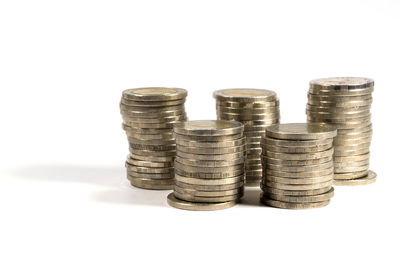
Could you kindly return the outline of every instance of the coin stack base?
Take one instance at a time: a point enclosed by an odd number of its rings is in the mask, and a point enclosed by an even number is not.
[[[176,208],[191,210],[217,210],[231,207],[236,204],[243,195],[244,177],[245,141],[243,134],[243,125],[239,122],[216,120],[218,121],[190,121],[181,123],[177,123],[174,127],[174,135],[176,139],[177,149],[175,161],[175,173],[174,192],[169,195],[167,200],[169,205]]]
[[[173,164],[176,152],[176,148],[175,141],[173,137],[173,127],[174,123],[187,120],[184,104],[187,93],[186,90],[177,88],[156,88],[145,88],[129,89],[124,91],[120,103],[121,114],[123,119],[123,126],[128,138],[130,154],[128,156],[125,165],[127,169],[127,178],[130,182],[132,186],[144,189],[163,190],[170,190],[173,188],[174,170]]]
[[[260,140],[267,126],[279,123],[280,116],[279,101],[275,92],[263,89],[254,89],[239,88],[235,89],[216,90],[213,95],[216,101],[217,118],[223,120],[233,120],[238,121],[244,124],[244,134],[247,143],[246,148],[247,152],[247,156],[245,164],[246,186],[259,186],[262,176],[262,167],[260,157],[261,153]]]
[[[310,82],[310,87],[308,95],[308,102],[306,111],[309,122],[317,122],[330,124],[336,127],[338,133],[334,140],[334,162],[335,176],[334,174],[335,185],[364,185],[372,183],[376,180],[376,175],[373,171],[369,171],[369,149],[372,137],[372,129],[370,108],[372,101],[372,93],[374,89],[374,81],[366,78],[348,77],[342,78],[329,78],[314,80]]]
[[[266,127],[266,136],[262,138],[261,145],[262,149],[263,177],[261,188],[263,192],[260,196],[261,203],[273,207],[289,209],[305,209],[321,207],[327,205],[334,194],[333,181],[333,163],[332,159],[333,151],[333,139],[336,135],[336,131],[334,127],[322,124],[308,124],[300,123],[298,124],[283,124]]]

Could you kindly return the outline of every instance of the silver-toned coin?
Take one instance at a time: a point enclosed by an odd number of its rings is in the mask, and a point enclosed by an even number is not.
[[[368,153],[364,153],[366,154],[362,154],[353,156],[335,156],[334,159],[334,163],[351,162],[355,162],[364,160],[368,160],[370,156],[370,154]]]
[[[317,171],[327,169],[327,168],[332,169],[333,165],[333,161],[327,161],[329,162],[314,165],[294,166],[286,165],[272,164],[267,162],[265,165],[266,170],[267,169],[274,170],[286,172],[304,172]]]
[[[248,103],[261,102],[275,101],[277,97],[275,92],[270,90],[262,89],[240,88],[236,88],[234,89],[225,89],[214,91],[213,96],[216,100],[221,101],[231,101]]]
[[[335,158],[338,157],[348,157],[361,155],[369,153],[369,147],[365,148],[363,148],[352,150],[345,150],[341,151],[337,150],[334,151],[334,159],[336,162]]]
[[[220,106],[217,104],[216,108],[218,113],[222,114],[226,113],[231,114],[261,114],[278,113],[280,112],[279,107],[280,106],[275,106],[264,108],[253,108],[255,107],[249,108],[232,108]]]
[[[270,158],[286,160],[301,160],[318,159],[328,157],[333,155],[333,149],[330,149],[325,151],[319,152],[310,153],[294,154],[283,153],[267,151],[263,155]]]
[[[279,124],[267,127],[266,130],[266,136],[273,138],[282,139],[305,140],[322,139],[331,138],[335,137],[337,133],[335,128],[331,126],[326,124],[315,123],[292,123],[288,124]]]
[[[319,152],[328,150],[332,148],[332,144],[323,145],[319,146],[307,147],[297,147],[291,146],[286,147],[280,146],[276,146],[269,144],[268,145],[261,143],[261,145],[262,149],[271,151],[275,152],[286,153],[295,153],[293,154],[300,153],[306,153]]]
[[[266,101],[252,102],[248,103],[235,101],[225,101],[217,100],[216,103],[219,106],[223,107],[236,108],[236,109],[243,108],[267,108],[279,106],[280,102],[279,99],[274,100],[276,101]]]
[[[182,158],[178,156],[174,160],[182,164],[195,167],[226,167],[239,165],[244,163],[244,157],[242,158],[231,160],[204,160],[192,159]]]
[[[128,89],[123,91],[123,98],[130,100],[139,101],[170,101],[185,98],[187,95],[187,90],[179,88],[157,87],[148,87],[146,88],[140,88]]]
[[[133,165],[143,167],[162,168],[169,167],[173,167],[173,161],[171,162],[158,162],[146,161],[138,160],[134,159],[129,156],[127,158],[127,162],[131,165]]]
[[[268,137],[264,137],[261,141],[263,143],[267,145],[281,146],[284,147],[311,147],[328,145],[332,145],[333,139],[334,138],[330,138],[318,140],[285,140],[272,138]]]
[[[306,209],[317,208],[325,206],[329,204],[330,200],[323,201],[319,202],[296,203],[279,201],[277,200],[268,199],[261,196],[260,200],[263,204],[274,207],[278,208],[289,209]]]
[[[362,171],[367,171],[369,168],[369,164],[365,164],[367,165],[357,166],[340,167],[336,167],[335,169],[335,173],[337,174],[346,173],[352,173]]]
[[[162,157],[174,157],[176,154],[176,150],[168,150],[160,151],[148,150],[134,149],[130,147],[130,151],[131,155],[145,156]]]
[[[225,120],[245,121],[248,120],[278,120],[280,117],[279,113],[261,114],[254,114],[256,115],[250,114],[241,114],[225,113],[221,113],[219,114],[218,115],[218,119]]]
[[[298,203],[311,203],[325,201],[330,200],[334,195],[334,189],[333,187],[327,192],[322,194],[310,196],[289,196],[281,195],[277,194],[267,193],[262,194],[262,197],[265,198],[272,199],[285,202]]]
[[[270,193],[279,195],[290,196],[313,196],[323,194],[331,190],[332,186],[328,186],[323,188],[318,189],[306,190],[284,190],[266,186],[262,184],[260,186],[262,190],[266,193]]]
[[[148,118],[152,119],[165,117],[178,116],[187,116],[185,109],[179,109],[177,110],[169,110],[157,112],[136,111],[129,111],[121,110],[121,114],[124,118],[128,119],[130,118],[135,119],[139,118],[144,119]]]
[[[179,145],[192,148],[223,148],[240,146],[245,144],[247,139],[243,138],[243,137],[235,140],[230,140],[214,142],[206,142],[190,140],[185,140],[177,139],[175,144]]]
[[[267,175],[263,177],[263,181],[267,181],[276,183],[289,184],[309,184],[322,183],[330,181],[332,181],[334,176],[333,174],[329,174],[329,175],[322,176],[310,178],[289,178],[281,177],[277,176]]]
[[[264,173],[266,176],[270,175],[279,177],[294,178],[313,178],[321,176],[325,176],[328,175],[333,174],[333,165],[332,167],[314,171],[293,172],[285,171],[281,171],[269,169],[264,169]]]
[[[332,186],[333,182],[333,180],[328,180],[330,181],[320,183],[306,184],[285,184],[267,181],[263,181],[263,183],[262,184],[266,186],[278,189],[289,190],[310,190],[319,189],[327,187]]]
[[[175,181],[175,185],[176,185],[182,188],[185,188],[193,190],[204,191],[220,191],[237,189],[244,186],[244,181],[229,184],[217,185],[206,185],[192,184]]]
[[[176,170],[177,169],[182,170],[188,172],[208,173],[220,173],[233,172],[237,171],[244,170],[244,164],[232,165],[233,166],[215,167],[199,167],[187,165],[181,163],[177,161],[175,161],[174,165]]]
[[[304,166],[311,165],[322,164],[327,162],[332,161],[333,157],[332,156],[324,157],[316,159],[300,160],[289,160],[279,159],[262,156],[261,155],[261,159],[266,163],[271,164],[283,165],[290,166]]]
[[[232,207],[238,202],[236,201],[232,201],[216,203],[201,203],[184,201],[176,198],[174,194],[175,193],[170,193],[167,198],[168,204],[171,206],[175,208],[186,210],[197,211],[212,211],[224,209]]]
[[[338,179],[334,180],[334,184],[337,185],[365,185],[373,183],[376,181],[377,177],[376,173],[372,171],[368,171],[368,174],[359,178],[353,179],[348,179],[342,180]]]
[[[341,162],[335,162],[334,165],[335,168],[339,168],[353,167],[357,167],[367,165],[369,164],[369,156],[367,159],[359,161],[355,161]]]
[[[129,170],[130,169],[127,169],[127,173],[130,177],[135,178],[140,178],[159,179],[173,179],[174,177],[174,173],[141,173]]]
[[[239,199],[243,196],[243,192],[242,194],[233,195],[229,196],[217,197],[205,197],[195,196],[187,194],[183,194],[176,191],[174,191],[174,196],[179,199],[192,202],[199,202],[212,203],[216,203],[230,201],[235,201]]]
[[[243,133],[243,125],[239,122],[234,121],[212,120],[199,120],[195,121],[191,121],[183,122],[175,124],[174,128],[174,132],[180,135],[191,136],[207,136],[205,137],[214,136],[226,136],[239,134]]]
[[[202,191],[189,189],[180,187],[176,185],[174,187],[174,192],[176,192],[180,194],[190,195],[196,197],[217,197],[234,196],[239,194],[243,194],[244,190],[243,191],[243,187],[235,189],[220,191]]]
[[[244,157],[246,153],[245,151],[238,152],[234,153],[224,154],[208,154],[210,155],[204,154],[195,154],[183,152],[177,149],[176,154],[177,156],[183,158],[197,160],[222,161],[220,160],[235,160],[240,159],[244,160]]]
[[[174,181],[173,179],[156,180],[143,178],[137,178],[129,177],[128,175],[128,180],[130,181],[131,185],[140,188],[144,189],[159,190],[171,190],[173,189]]]
[[[130,150],[134,151],[134,150],[138,149],[139,150],[160,151],[164,151],[175,150],[177,146],[173,145],[160,145],[154,144],[156,145],[138,144],[132,143],[130,142]],[[130,138],[127,139],[130,141],[131,141],[135,141]]]
[[[186,99],[184,98],[178,100],[166,101],[138,101],[126,99],[123,96],[121,99],[121,103],[128,106],[147,107],[160,107],[171,106],[180,105],[184,104]]]
[[[133,158],[139,160],[145,161],[158,162],[170,162],[174,161],[174,157],[170,157],[156,156],[143,156],[135,154],[130,154],[131,158]]]
[[[223,175],[219,175],[222,177],[208,177],[204,178],[200,177],[193,177],[179,174],[175,171],[175,181],[183,183],[198,185],[205,185],[209,186],[218,185],[226,185],[236,183],[244,182],[244,176],[245,175],[241,174],[235,176],[231,176],[223,177]]]
[[[361,171],[346,173],[335,173],[334,176],[334,180],[344,180],[355,179],[363,177],[367,175],[368,175],[368,170],[365,170]]]
[[[219,154],[225,154],[241,152],[245,152],[246,148],[246,146],[244,145],[227,147],[219,148],[204,148],[190,147],[179,145],[177,145],[177,150],[181,151],[182,152],[193,154],[200,154],[207,155],[212,154],[210,155]]]
[[[229,135],[215,136],[201,136],[187,135],[183,135],[175,133],[174,132],[175,139],[178,140],[192,141],[205,142],[219,142],[236,140],[244,137],[242,133],[238,134]]]
[[[128,171],[132,172],[145,173],[161,174],[162,173],[174,173],[174,168],[172,167],[159,168],[149,167],[143,167],[131,165],[127,163],[125,165]]]
[[[211,173],[205,173],[193,171],[188,171],[176,168],[175,171],[175,175],[179,175],[192,178],[205,179],[222,179],[240,176],[243,176],[244,172],[244,170],[242,169],[231,171],[222,172],[218,173],[219,172]]]
[[[187,119],[185,114],[181,115],[175,116],[166,117],[152,118],[135,118],[122,116],[123,119],[125,124],[130,125],[130,123],[133,123],[134,125],[137,123],[162,123],[171,122],[184,121]]]

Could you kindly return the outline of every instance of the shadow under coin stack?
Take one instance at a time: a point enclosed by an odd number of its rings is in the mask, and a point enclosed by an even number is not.
[[[263,192],[260,198],[261,202],[267,205],[280,208],[293,209],[302,209],[322,207],[328,204],[334,193],[333,185],[333,139],[336,135],[336,129],[332,126],[324,124],[310,123],[294,123],[290,124],[282,124],[267,127],[265,137],[262,138],[261,144],[263,152],[262,156],[263,168],[263,179],[261,185]]]
[[[334,140],[334,166],[335,170],[334,181],[334,185],[361,185],[373,183],[376,179],[376,173],[369,170],[369,159],[370,155],[369,151],[372,135],[372,127],[370,110],[372,102],[372,93],[374,89],[374,81],[366,78],[346,77],[348,78],[329,78],[314,80],[310,82],[310,87],[308,95],[308,102],[306,111],[309,122],[321,122],[331,124],[337,128],[337,136]]]
[[[217,210],[232,207],[243,195],[244,178],[245,142],[243,135],[243,126],[240,122],[217,120],[206,120],[202,121],[191,121],[175,124],[174,129],[177,147],[177,152],[175,160],[175,181],[174,192],[168,196],[168,204],[176,208],[191,210]]]
[[[280,118],[279,101],[275,92],[269,90],[259,89],[227,89],[215,91],[213,95],[216,100],[217,119],[224,120],[233,120],[238,121],[244,124],[244,135],[246,138],[247,156],[245,164],[246,186],[259,186],[262,175],[262,168],[260,156],[261,154],[260,140],[265,131],[265,127],[278,123]]]
[[[173,137],[173,126],[175,122],[184,121],[187,119],[184,105],[187,94],[187,90],[176,88],[145,88],[129,89],[124,91],[121,99],[120,106],[123,122],[123,128],[126,132],[129,143],[130,154],[127,158],[126,164],[127,172],[127,178],[133,186],[146,189],[172,189],[174,182],[174,171],[173,164],[176,152],[176,148],[175,141]]]

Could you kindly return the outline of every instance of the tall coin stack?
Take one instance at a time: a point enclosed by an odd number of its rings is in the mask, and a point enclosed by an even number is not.
[[[261,89],[227,89],[215,91],[213,95],[216,100],[217,119],[224,120],[235,120],[244,124],[244,136],[246,137],[247,149],[247,156],[245,164],[246,182],[246,186],[259,186],[262,175],[262,168],[260,156],[261,154],[260,140],[267,126],[279,123],[280,117],[279,100],[273,91]]]
[[[175,124],[174,129],[174,134],[176,139],[177,149],[175,161],[175,181],[174,192],[168,196],[168,202],[171,206],[182,209],[193,210],[215,210],[227,208],[233,206],[243,196],[244,176],[245,146],[245,140],[243,136],[243,125],[238,122],[218,120],[214,121],[205,120],[203,121],[191,121]]]
[[[123,91],[120,106],[121,113],[123,120],[123,128],[126,132],[128,138],[130,154],[127,158],[126,164],[127,172],[127,178],[133,186],[146,189],[172,189],[174,182],[174,169],[173,165],[176,152],[176,148],[175,141],[173,137],[173,126],[176,122],[185,121],[187,119],[184,105],[187,94],[187,90],[176,88],[166,88],[157,87],[153,88],[144,88],[130,89]]]
[[[321,207],[327,205],[332,197],[334,190],[332,186],[333,182],[333,139],[336,134],[336,129],[332,126],[324,124],[312,123],[294,123],[290,124],[285,124],[275,125],[267,127],[265,137],[262,138],[261,144],[263,152],[262,156],[263,168],[263,179],[261,185],[263,192],[260,198],[262,203],[274,207],[290,209],[301,209]]]
[[[333,125],[337,128],[337,136],[334,140],[334,166],[335,170],[334,181],[335,185],[355,185],[370,184],[376,180],[376,173],[369,170],[369,159],[370,155],[369,151],[372,135],[372,127],[370,110],[372,102],[372,93],[374,89],[374,80],[366,78],[346,77],[348,78],[329,78],[314,80],[310,82],[310,88],[308,94],[308,102],[306,110],[308,122],[321,122]]]

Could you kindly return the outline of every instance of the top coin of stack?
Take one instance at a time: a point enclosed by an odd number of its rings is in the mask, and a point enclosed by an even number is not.
[[[176,122],[183,121],[187,119],[184,105],[187,94],[187,90],[176,88],[153,87],[151,88],[144,88],[130,89],[123,91],[120,106],[121,113],[123,120],[123,128],[126,132],[130,147],[130,154],[127,158],[126,164],[127,172],[127,176],[133,186],[148,189],[173,189],[174,170],[173,165],[176,149],[175,141],[173,137],[173,126]]]
[[[226,208],[233,206],[243,194],[244,178],[245,142],[243,135],[243,125],[238,122],[217,120],[217,121],[203,120],[205,121],[191,121],[174,124],[174,134],[176,139],[177,149],[175,161],[175,181],[174,192],[168,196],[168,203],[172,206],[178,208],[192,210],[214,210]]]
[[[312,123],[308,124],[304,123],[292,123],[290,124],[280,124],[267,127],[265,137],[262,138],[261,144],[263,151],[262,157],[263,163],[263,180],[261,186],[263,192],[261,195],[261,202],[270,206],[292,209],[299,209],[321,207],[327,205],[333,195],[333,163],[332,159],[333,149],[333,139],[336,134],[336,129],[332,126],[324,124]]]
[[[372,127],[370,110],[372,101],[372,93],[374,89],[374,80],[366,78],[345,77],[343,78],[326,78],[311,81],[308,96],[308,102],[306,110],[307,118],[309,122],[319,122],[331,124],[337,128],[337,136],[334,140],[334,159],[335,175],[334,177],[336,185],[349,185],[368,184],[376,181],[376,174],[369,170],[369,149],[372,136]]]
[[[263,89],[241,89],[227,89],[214,91],[213,95],[216,100],[217,119],[222,120],[235,120],[244,124],[244,136],[246,137],[247,155],[245,164],[246,176],[246,185],[251,186],[259,186],[262,175],[262,167],[260,157],[261,152],[260,141],[261,137],[264,133],[267,126],[279,123],[280,116],[279,101],[275,92]]]

